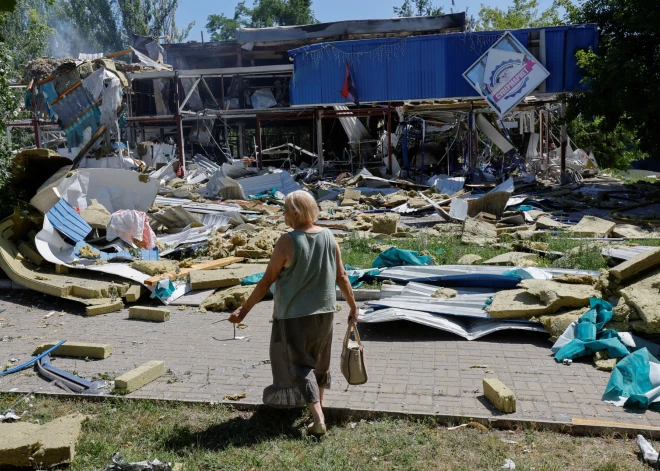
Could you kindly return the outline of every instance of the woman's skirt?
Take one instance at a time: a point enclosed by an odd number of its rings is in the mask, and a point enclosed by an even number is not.
[[[319,388],[329,389],[331,380],[329,371],[332,341],[334,313],[324,313],[288,319],[273,319],[270,347],[270,356],[273,379],[273,384],[264,389],[263,403],[272,407],[283,408],[303,407],[307,404],[320,401]]]

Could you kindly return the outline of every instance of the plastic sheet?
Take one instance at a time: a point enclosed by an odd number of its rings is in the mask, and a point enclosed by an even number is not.
[[[432,258],[428,255],[420,255],[415,251],[398,249],[394,246],[378,255],[372,264],[372,268],[395,267],[404,265],[423,266],[434,265]]]
[[[121,210],[112,214],[108,224],[106,237],[110,241],[114,240],[118,238],[129,244],[145,249],[153,249],[156,245],[156,236],[150,226],[148,218],[144,212],[132,210]]]

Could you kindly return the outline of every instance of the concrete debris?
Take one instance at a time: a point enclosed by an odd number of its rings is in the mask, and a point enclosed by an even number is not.
[[[74,414],[55,419],[43,425],[25,422],[0,424],[0,467],[19,467],[43,469],[71,463],[74,458],[76,444],[81,431],[82,423],[89,417],[79,414]]]
[[[496,228],[490,223],[471,218],[466,218],[463,225],[461,241],[464,244],[480,246],[481,247],[497,243],[498,240]]]
[[[516,400],[512,391],[498,379],[494,378],[490,379],[483,379],[483,387],[485,396],[493,405],[497,409],[505,413],[514,413],[516,410]]]
[[[647,333],[660,333],[660,291],[658,288],[660,285],[660,270],[656,270],[647,277],[636,283],[621,289],[620,292],[627,304],[633,307],[637,312],[642,321],[631,322],[631,327],[637,331]]]
[[[554,343],[564,332],[569,325],[581,317],[586,311],[586,309],[579,309],[566,312],[540,316],[539,321],[542,322],[546,330],[551,336],[549,340]]]
[[[576,274],[566,273],[567,274],[553,275],[553,280],[562,283],[575,284],[594,285],[597,280],[593,277],[589,275]]]
[[[508,253],[502,254],[490,259],[483,262],[483,265],[495,265],[518,266],[537,266],[537,264],[533,265],[524,264],[531,261],[536,262],[538,259],[538,255],[524,252],[510,252]]]
[[[553,281],[528,279],[530,280],[521,280],[520,286],[528,291],[527,292],[539,298],[542,303],[546,305],[554,305],[560,307],[576,307],[587,306],[590,298],[596,298],[601,297],[599,292],[593,288],[583,286],[560,283]]]
[[[449,288],[440,288],[434,292],[432,295],[433,299],[434,298],[448,299],[456,297],[459,293],[457,291]]]
[[[617,238],[638,239],[642,239],[654,237],[658,237],[657,233],[646,231],[636,226],[629,224],[617,224],[612,232],[612,236]]]
[[[121,393],[130,393],[135,391],[147,384],[157,379],[165,374],[165,363],[162,361],[150,361],[116,378],[115,379],[115,389]]]
[[[478,255],[474,254],[466,254],[459,258],[457,262],[458,265],[472,265],[477,263],[481,261],[482,257]]]
[[[548,229],[555,230],[564,228],[564,225],[550,218],[545,216],[540,216],[536,221],[536,227],[539,229]]]
[[[656,248],[652,250],[644,252],[618,265],[610,270],[610,276],[617,280],[619,284],[624,283],[636,276],[644,272],[660,265],[660,248]]]
[[[164,308],[148,307],[134,306],[129,309],[129,319],[134,319],[150,321],[155,322],[165,322],[170,320],[170,313],[169,309]]]
[[[93,199],[91,204],[81,211],[81,216],[93,229],[106,229],[111,217],[111,213],[95,199]]]
[[[595,352],[593,359],[594,363],[597,370],[611,372],[617,364],[617,359],[610,358],[606,350],[605,351]]]
[[[130,266],[135,269],[144,273],[152,276],[164,274],[169,272],[176,271],[179,265],[176,262],[168,260],[159,260],[155,261],[147,260],[140,260],[131,263]]]
[[[578,236],[583,237],[604,238],[611,234],[616,225],[616,223],[592,216],[584,216],[578,224],[569,229],[572,234]]]
[[[247,264],[245,265],[232,265],[225,268],[213,270],[201,270],[190,272],[190,285],[192,290],[198,290],[216,288],[225,288],[233,286],[240,285],[242,280],[249,276],[265,272],[267,264]]]
[[[112,345],[108,344],[102,344],[68,341],[49,354],[53,356],[76,357],[81,358],[104,359],[112,355]],[[38,346],[32,354],[37,355],[56,345],[56,343],[48,343]]]
[[[397,231],[397,225],[400,219],[400,215],[395,213],[385,213],[385,214],[374,217],[372,223],[372,231],[376,233],[385,234],[395,234]]]
[[[87,316],[93,316],[105,314],[118,311],[124,308],[124,303],[119,299],[108,303],[98,304],[91,305],[86,307],[86,312]]]
[[[208,297],[201,305],[201,307],[209,311],[213,311],[218,312],[234,310],[241,306],[247,299],[254,289],[254,286],[237,286],[221,290]]]

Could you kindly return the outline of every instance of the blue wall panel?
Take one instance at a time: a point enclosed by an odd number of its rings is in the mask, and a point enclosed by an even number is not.
[[[340,94],[344,81],[345,59],[348,58],[356,88],[361,102],[378,102],[450,98],[475,96],[476,92],[461,75],[505,32],[501,31],[492,32],[460,33],[441,35],[336,42],[311,45],[289,51],[290,56],[294,58],[294,76],[290,84],[291,105],[301,105],[347,103]],[[597,49],[597,32],[595,24],[575,26],[545,28],[546,42],[546,67],[551,74],[546,83],[546,92],[551,93],[581,89],[580,82],[581,78],[574,55],[575,50],[591,47]],[[541,29],[512,30],[513,35],[527,48],[530,34]]]

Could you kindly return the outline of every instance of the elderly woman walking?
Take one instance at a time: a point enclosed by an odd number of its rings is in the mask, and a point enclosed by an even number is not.
[[[324,390],[330,387],[331,380],[329,371],[333,330],[333,316],[336,309],[336,285],[338,285],[350,308],[349,321],[357,321],[357,309],[349,279],[343,267],[340,250],[331,232],[315,225],[318,215],[318,208],[313,196],[303,191],[296,191],[285,197],[284,212],[285,223],[294,230],[282,236],[276,244],[265,274],[243,306],[236,310],[229,319],[233,323],[240,323],[250,311],[267,293],[271,285],[275,282],[273,322],[270,345],[270,358],[274,383],[263,391],[263,403],[280,408],[308,406],[315,422],[307,428],[309,433],[318,436],[325,434],[326,428],[322,405]]]

